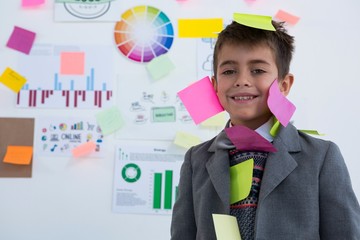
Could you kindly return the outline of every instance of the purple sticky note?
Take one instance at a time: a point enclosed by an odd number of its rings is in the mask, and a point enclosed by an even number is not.
[[[209,77],[204,77],[204,78],[194,83],[188,87],[178,92],[178,95],[187,110],[196,124],[198,124],[207,119],[223,111],[225,109],[221,105],[214,89],[212,85]]]
[[[17,50],[26,54],[29,54],[35,39],[36,34],[35,33],[25,29],[16,26],[15,25],[12,33],[7,43],[7,47]]]
[[[225,129],[225,132],[228,137],[233,144],[234,144],[236,148],[242,151],[258,151],[271,152],[275,152],[277,151],[275,147],[267,140],[258,133],[255,131],[251,129],[241,125],[235,125],[237,126],[230,127]]]
[[[280,91],[278,84],[278,80],[276,79],[272,84],[269,90],[269,96],[267,102],[270,110],[279,121],[282,125],[286,127],[290,120],[296,109],[295,105],[288,100]]]

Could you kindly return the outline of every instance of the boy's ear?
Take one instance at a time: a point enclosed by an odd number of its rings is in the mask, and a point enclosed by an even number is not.
[[[293,74],[288,73],[285,77],[284,79],[279,82],[280,91],[282,92],[284,96],[287,96],[289,93],[294,81],[294,77]]]
[[[211,79],[213,87],[216,93],[217,93],[217,82],[214,76],[213,75]]]

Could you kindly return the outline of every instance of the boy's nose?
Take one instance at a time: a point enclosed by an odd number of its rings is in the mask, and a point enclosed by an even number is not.
[[[247,87],[251,86],[251,83],[248,77],[249,76],[247,76],[240,74],[239,75],[236,80],[234,84],[236,86],[234,87],[239,87],[243,86]]]

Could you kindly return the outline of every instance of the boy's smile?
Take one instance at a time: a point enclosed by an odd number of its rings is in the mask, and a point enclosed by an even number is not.
[[[217,74],[216,79],[212,79],[215,90],[222,105],[230,115],[232,125],[244,125],[250,128],[255,129],[267,121],[272,115],[267,105],[268,91],[273,81],[278,78],[278,70],[276,64],[274,55],[270,47],[265,44],[262,44],[251,47],[245,45],[224,44],[219,52],[218,57]]]

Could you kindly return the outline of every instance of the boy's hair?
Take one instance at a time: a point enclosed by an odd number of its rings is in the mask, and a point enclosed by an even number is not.
[[[272,21],[272,24],[277,31],[271,31],[254,28],[243,25],[233,21],[232,23],[226,26],[224,30],[219,34],[215,45],[213,56],[213,66],[214,76],[216,79],[217,69],[217,63],[218,65],[217,57],[221,49],[224,44],[246,45],[250,47],[265,43],[267,45],[271,48],[274,54],[279,76],[279,80],[285,78],[286,74],[288,74],[293,52],[294,52],[294,37],[289,35],[284,27],[284,22],[280,22]]]

